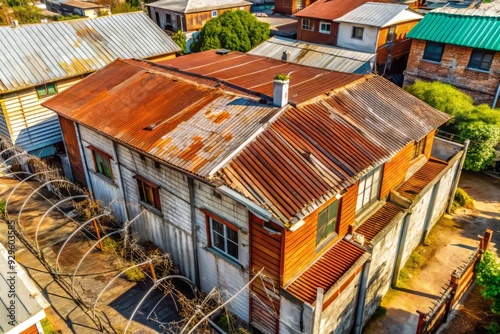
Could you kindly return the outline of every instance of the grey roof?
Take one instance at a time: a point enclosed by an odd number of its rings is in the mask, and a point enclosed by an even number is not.
[[[273,37],[249,51],[250,54],[269,57],[275,59],[282,60],[283,53],[288,51],[290,54],[289,61],[303,65],[315,67],[342,72],[349,73],[366,74],[372,71],[372,63],[374,60],[375,54],[360,52],[342,48],[317,44],[301,42],[282,37]]]
[[[365,25],[378,27],[382,27],[392,20],[398,15],[407,10],[408,6],[409,5],[388,3],[379,3],[367,2],[337,19],[333,20],[336,22],[340,22],[360,24]],[[421,15],[411,12],[416,17],[422,17]]]
[[[69,21],[22,25],[16,28],[8,26],[0,27],[0,85],[0,93],[17,90],[59,80],[65,78],[93,72],[99,69],[118,58],[147,58],[176,52],[180,49],[174,41],[168,36],[143,12],[134,12],[88,19],[73,20]]]
[[[175,12],[190,13],[198,12],[207,11],[215,9],[232,8],[242,6],[247,6],[252,4],[251,2],[243,0],[160,0],[146,5],[148,6],[170,10]]]
[[[0,318],[0,333],[8,333],[10,334],[19,333],[28,326],[31,326],[45,317],[44,309],[50,306],[44,297],[31,281],[27,274],[16,262],[9,262],[9,254],[5,247],[0,243],[0,312],[2,316]],[[15,319],[14,326],[10,323],[11,319],[8,315],[9,313],[7,307],[11,305],[14,301],[15,309]],[[10,289],[10,283],[15,283],[15,295],[13,296],[9,293]],[[13,277],[14,281],[10,281]]]

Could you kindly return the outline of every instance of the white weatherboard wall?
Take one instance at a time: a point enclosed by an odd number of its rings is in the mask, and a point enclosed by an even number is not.
[[[0,131],[11,139],[17,145],[28,151],[32,151],[62,141],[62,136],[58,119],[55,113],[40,104],[55,95],[42,99],[38,98],[35,87],[20,91],[0,95],[0,105],[4,115],[0,118]],[[80,81],[81,77],[77,77],[59,81],[56,84],[57,89],[60,93]],[[5,122],[5,126],[1,124]]]
[[[157,168],[153,160],[147,157],[143,160],[138,152],[117,143],[115,153],[112,141],[90,129],[80,126],[81,137],[84,147],[86,160],[95,197],[107,204],[114,200],[112,207],[116,217],[124,223],[127,219],[127,213],[130,220],[138,217],[131,225],[132,234],[142,242],[151,241],[170,254],[174,264],[181,274],[195,281],[195,263],[192,236],[190,200],[187,176],[162,164]],[[194,185],[196,227],[197,231],[199,265],[202,290],[207,293],[217,286],[229,299],[248,283],[249,252],[248,213],[245,207],[232,199],[223,195],[219,197],[214,194],[214,187],[195,180]],[[230,261],[208,248],[205,214],[199,209],[205,209],[239,228],[239,264]],[[137,173],[160,186],[161,213],[139,202],[138,182],[133,178]],[[112,156],[111,162],[114,178],[112,182],[94,172],[93,157],[88,145],[93,146]],[[249,289],[244,289],[229,305],[229,310],[244,321],[249,322]],[[121,185],[123,179],[124,200]]]
[[[175,12],[160,8],[150,6],[148,11],[150,18],[164,30],[166,29],[167,25],[167,15],[171,15],[171,22],[172,30],[175,31],[180,30],[182,26],[182,19],[184,15],[183,13],[180,14]],[[158,13],[159,22],[158,23],[156,13]],[[177,22],[177,18],[180,18],[181,22]]]
[[[357,24],[346,23],[340,22],[339,27],[337,46],[370,53],[376,53],[376,46],[378,38],[378,33],[379,29],[376,27],[368,26],[364,26]],[[353,27],[364,27],[363,39],[358,39],[352,38]]]

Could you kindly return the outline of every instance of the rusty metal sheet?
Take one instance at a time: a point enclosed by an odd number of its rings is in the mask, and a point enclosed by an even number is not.
[[[286,290],[302,301],[313,305],[316,299],[317,289],[319,287],[323,288],[325,293],[348,271],[365,252],[365,251],[344,240],[341,240],[329,250],[317,261],[287,287]]]
[[[406,197],[412,201],[431,181],[435,179],[437,175],[443,171],[449,164],[445,162],[437,159],[432,158],[427,161],[425,165],[420,168],[417,172],[400,186],[397,190],[402,196]]]
[[[403,211],[404,209],[391,202],[388,202],[384,205],[367,220],[359,226],[356,230],[356,232],[362,234],[364,237],[365,241],[371,241],[395,218],[397,214]]]
[[[304,9],[294,15],[298,17],[303,17],[315,19],[320,19],[333,20],[342,16],[362,5],[367,2],[371,2],[398,3],[397,1],[383,0],[324,0],[318,0]]]

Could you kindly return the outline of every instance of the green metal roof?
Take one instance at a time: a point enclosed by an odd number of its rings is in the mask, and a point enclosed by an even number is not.
[[[429,12],[407,35],[407,37],[417,39],[476,48],[498,51],[500,51],[500,13],[473,9],[461,10],[443,9]]]

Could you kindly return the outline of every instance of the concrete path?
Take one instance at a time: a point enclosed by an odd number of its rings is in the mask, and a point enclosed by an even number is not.
[[[427,312],[441,294],[445,285],[449,281],[451,273],[465,262],[478,244],[478,236],[483,234],[488,227],[494,231],[491,247],[500,255],[496,247],[500,239],[500,181],[482,174],[463,172],[459,186],[468,192],[476,201],[474,210],[460,209],[452,216],[447,216],[453,220],[445,224],[435,225],[436,233],[429,246],[431,257],[416,274],[404,283],[389,292],[382,301],[382,305],[388,309],[385,316],[369,321],[363,332],[369,334],[376,334],[380,333],[397,334],[415,333],[418,320],[417,310]]]

